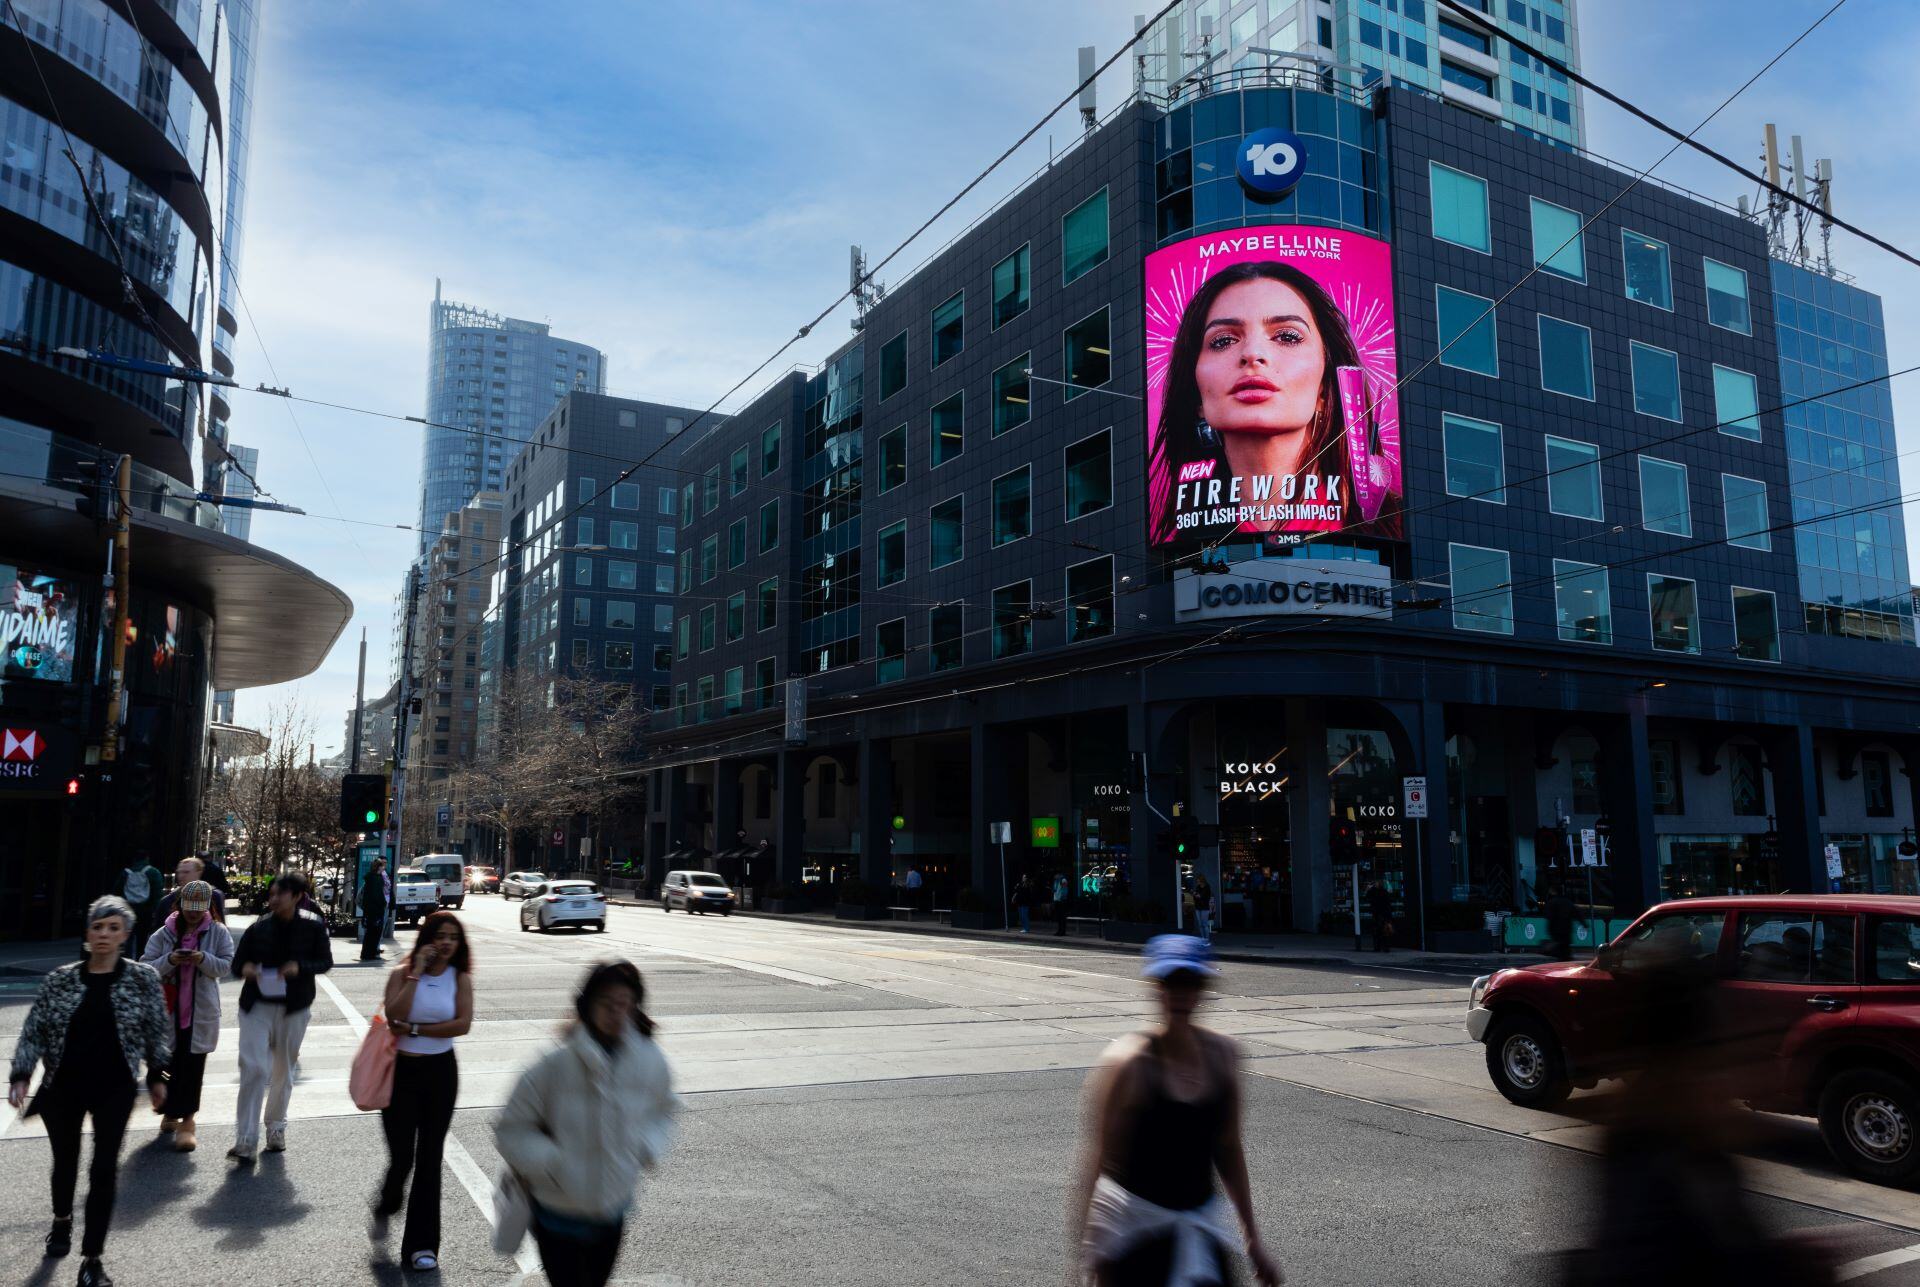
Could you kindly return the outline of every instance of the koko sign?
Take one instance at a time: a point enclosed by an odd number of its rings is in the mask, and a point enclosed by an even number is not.
[[[1174,581],[1176,621],[1273,616],[1330,616],[1392,619],[1391,570],[1378,564],[1345,560],[1319,561],[1290,558],[1249,560],[1231,564],[1226,574],[1177,570]]]

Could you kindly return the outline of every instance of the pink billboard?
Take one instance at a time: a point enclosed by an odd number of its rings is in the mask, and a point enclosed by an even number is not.
[[[1194,547],[1231,540],[1295,543],[1321,532],[1401,539],[1402,482],[1390,248],[1379,239],[1327,227],[1275,224],[1201,235],[1156,251],[1144,260],[1150,543]]]

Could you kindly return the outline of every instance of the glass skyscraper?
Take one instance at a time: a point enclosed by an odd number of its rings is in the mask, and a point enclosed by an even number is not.
[[[1785,406],[1784,411],[1802,596],[1809,633],[1914,644],[1915,630],[1891,397],[1885,378],[1889,369],[1881,298],[1840,278],[1776,259],[1771,267]]]
[[[1429,93],[1546,141],[1579,146],[1584,138],[1579,96],[1565,78],[1510,45],[1467,24],[1427,0],[1277,0],[1187,0],[1171,11],[1147,37],[1137,63],[1140,85],[1157,96],[1177,99],[1231,86],[1235,73],[1274,66],[1307,69],[1316,64],[1329,68],[1328,77],[1350,87],[1389,83]],[[1577,69],[1581,62],[1572,0],[1467,0],[1487,13],[1489,21]]]
[[[604,357],[598,350],[577,342],[552,337],[547,324],[504,317],[442,298],[438,281],[430,315],[430,345],[423,458],[419,551],[424,556],[449,516],[464,507],[478,491],[500,489],[505,469],[558,399],[571,390],[604,393]]]

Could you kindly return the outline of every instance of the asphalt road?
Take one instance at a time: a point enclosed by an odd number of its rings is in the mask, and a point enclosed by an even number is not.
[[[481,1193],[495,1165],[489,1124],[516,1071],[554,1038],[585,964],[618,953],[640,963],[686,1103],[675,1151],[650,1181],[630,1221],[618,1282],[633,1284],[1024,1284],[1068,1281],[1064,1216],[1085,1066],[1148,1008],[1128,957],[1027,943],[936,941],[873,930],[615,909],[608,934],[520,934],[515,906],[489,897],[465,908],[475,950],[478,1024],[461,1046],[462,1092],[443,1199],[442,1270],[405,1274],[366,1239],[364,1213],[385,1161],[377,1120],[344,1102],[344,1072],[360,1022],[376,1005],[385,967],[350,964],[350,943],[314,1011],[287,1151],[243,1172],[221,1157],[232,1137],[233,1030],[211,1062],[199,1153],[165,1152],[151,1115],[139,1113],[123,1159],[120,1207],[106,1262],[120,1284],[543,1283],[527,1248],[520,1264],[489,1251],[482,1211],[461,1174]],[[1583,1243],[1590,1231],[1599,1162],[1566,1135],[1569,1123],[1520,1119],[1467,1071],[1479,1051],[1459,1044],[1457,984],[1402,972],[1231,964],[1209,1015],[1240,1038],[1249,1058],[1247,1130],[1257,1206],[1293,1284],[1537,1284],[1553,1281],[1542,1257]],[[1767,1228],[1822,1231],[1868,1287],[1920,1284],[1920,1257],[1874,1269],[1920,1241],[1920,1201],[1847,1187],[1801,1133],[1784,1126],[1767,1163],[1773,1195],[1751,1200]],[[78,1265],[35,1258],[45,1228],[48,1149],[31,1122],[0,1131],[0,1240],[24,1283],[70,1283]],[[0,982],[0,1039],[18,1031],[32,984]]]

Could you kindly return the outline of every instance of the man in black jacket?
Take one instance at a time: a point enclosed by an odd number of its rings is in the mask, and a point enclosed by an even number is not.
[[[375,857],[369,865],[368,872],[359,891],[358,906],[362,920],[362,942],[359,960],[363,962],[380,960],[382,935],[388,907],[386,883],[383,860]]]
[[[258,1153],[263,1106],[265,1115],[265,1146],[268,1151],[284,1151],[293,1072],[316,994],[316,976],[332,967],[330,941],[323,919],[299,907],[310,886],[303,876],[288,872],[274,879],[268,893],[268,914],[251,925],[241,937],[232,960],[232,972],[244,980],[239,1000],[239,1064],[241,1073],[235,1143],[227,1155],[249,1165]]]

